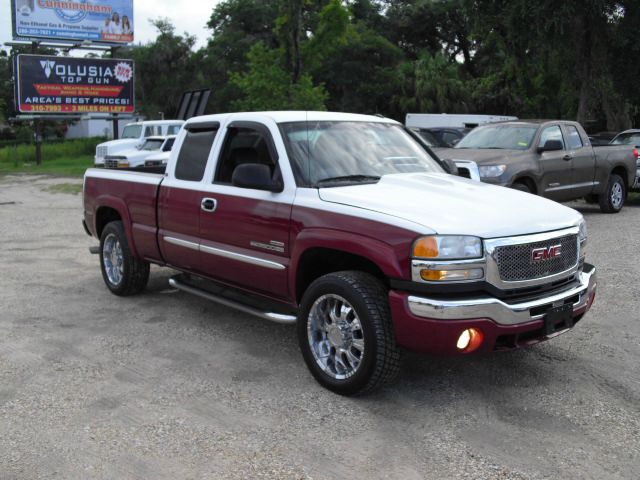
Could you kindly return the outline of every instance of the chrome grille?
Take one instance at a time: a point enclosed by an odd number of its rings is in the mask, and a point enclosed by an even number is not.
[[[104,163],[104,167],[107,168],[118,168],[118,160],[116,159],[105,159]]]
[[[562,237],[536,242],[523,244],[502,246],[496,247],[493,255],[496,262],[501,280],[506,281],[519,281],[539,279],[566,271],[576,266],[578,261],[578,242],[577,235],[567,235]],[[547,248],[561,244],[561,253],[558,257],[536,261],[532,261],[532,251],[541,248]]]

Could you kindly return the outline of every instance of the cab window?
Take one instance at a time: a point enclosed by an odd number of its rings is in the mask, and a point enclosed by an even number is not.
[[[566,125],[567,133],[567,142],[569,149],[578,149],[583,147],[583,143],[579,133],[576,127],[572,125]]]
[[[554,125],[553,126],[547,127],[542,131],[540,139],[539,146],[542,147],[546,144],[547,141],[552,140],[557,140],[561,142],[564,150],[565,148],[565,144],[563,136],[559,125]]]
[[[276,173],[276,167],[277,163],[269,148],[267,133],[258,128],[244,127],[236,127],[232,126],[228,130],[223,149],[214,179],[214,183],[231,184],[233,173],[236,167],[242,164],[251,163],[257,163],[267,165],[270,169],[273,178]]]
[[[211,148],[217,132],[217,127],[198,128],[195,124],[188,129],[177,158],[175,170],[175,179],[191,181],[198,181],[202,180]]]

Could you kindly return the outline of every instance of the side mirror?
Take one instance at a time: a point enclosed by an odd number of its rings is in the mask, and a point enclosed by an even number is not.
[[[443,160],[444,163],[449,173],[453,175],[459,175],[458,168],[454,160],[448,158]]]
[[[456,145],[460,142],[461,138],[456,138],[454,139],[450,142],[450,143],[452,147]]]
[[[543,146],[539,147],[538,148],[538,153],[541,153],[547,151],[556,151],[563,150],[564,148],[562,141],[558,140],[551,139],[546,141],[546,142]]]
[[[273,180],[271,170],[267,165],[255,163],[245,163],[237,166],[234,170],[232,176],[232,184],[237,187],[242,188],[246,188],[276,192],[281,192],[283,188],[282,182]]]

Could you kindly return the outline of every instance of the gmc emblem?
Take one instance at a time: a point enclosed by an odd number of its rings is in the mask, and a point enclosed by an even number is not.
[[[532,250],[531,255],[531,262],[533,263],[541,261],[553,259],[561,256],[561,244],[548,247],[537,248]]]

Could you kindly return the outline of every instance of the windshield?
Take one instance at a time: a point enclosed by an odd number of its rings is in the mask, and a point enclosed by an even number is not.
[[[144,143],[141,148],[143,150],[147,150],[151,151],[160,149],[164,141],[163,139],[149,139],[144,142]]]
[[[413,129],[413,131],[417,133],[425,142],[429,147],[439,147],[442,145],[440,145],[438,140],[432,133],[427,130],[423,129]]]
[[[123,132],[121,138],[124,139],[135,139],[139,138],[141,133],[142,127],[141,125],[129,125],[124,127]]]
[[[614,138],[611,142],[611,144],[618,145],[629,145],[640,146],[640,132],[629,132],[631,133],[620,134]]]
[[[531,126],[499,125],[495,126],[491,126],[476,128],[463,138],[454,148],[459,149],[498,149],[525,150],[529,149],[538,127]]]
[[[412,138],[400,125],[378,122],[324,121],[320,122],[296,122],[280,124],[296,179],[298,185],[323,187],[357,183],[371,183],[388,174],[414,172],[444,172],[440,166],[417,141]]]

